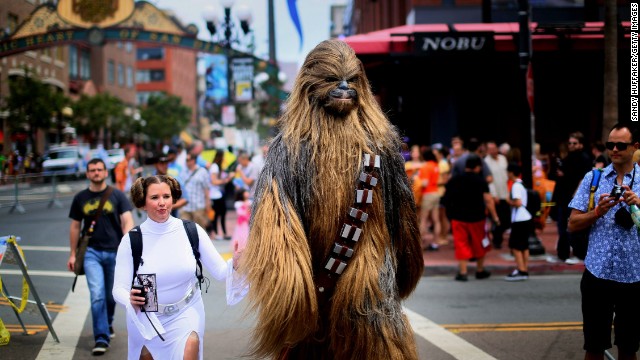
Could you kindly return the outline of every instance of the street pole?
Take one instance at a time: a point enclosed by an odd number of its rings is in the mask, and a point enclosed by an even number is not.
[[[527,75],[529,70],[531,57],[530,11],[529,0],[518,0],[519,36],[519,62],[521,85],[521,92],[526,96],[522,96],[523,100],[527,99],[528,95],[527,89],[528,83],[528,79]],[[522,179],[526,186],[531,188],[533,185],[533,178],[532,169],[535,141],[535,122],[532,105],[525,101],[520,103],[526,104],[527,112],[523,111],[522,127],[522,132],[523,136],[520,140],[521,144],[522,162]]]
[[[273,64],[277,64],[276,55],[276,49],[275,28],[274,5],[274,0],[268,0],[268,22],[269,44],[269,61]]]
[[[524,110],[521,123],[523,137],[520,139],[521,143],[522,179],[525,184],[525,186],[532,189],[534,185],[532,169],[535,143],[535,121],[533,109],[533,82],[531,70],[531,55],[532,51],[530,27],[530,8],[528,0],[518,0],[519,34],[519,63],[521,83],[521,93],[523,94],[521,103],[526,104],[526,113]],[[530,235],[528,239],[530,255],[542,255],[546,252],[542,243],[536,234],[535,229],[531,229]],[[535,217],[535,213],[530,215]]]

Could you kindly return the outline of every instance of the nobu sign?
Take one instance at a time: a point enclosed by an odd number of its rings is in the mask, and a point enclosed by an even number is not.
[[[456,33],[447,32],[443,33],[414,33],[414,49],[417,54],[424,55],[451,53],[482,53],[489,52],[494,50],[494,36],[493,32]]]

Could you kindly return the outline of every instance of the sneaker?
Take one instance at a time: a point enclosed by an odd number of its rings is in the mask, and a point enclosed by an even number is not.
[[[458,273],[455,278],[456,281],[460,281],[464,282],[468,281],[468,275],[466,274],[462,274]]]
[[[485,279],[490,277],[491,275],[492,274],[488,271],[484,270],[475,273],[475,278],[478,279]]]
[[[224,236],[224,240],[227,240],[228,241],[232,239],[231,236]]]
[[[109,346],[109,344],[105,342],[101,341],[97,341],[92,351],[92,355],[95,356],[99,356],[104,354],[107,350]]]
[[[439,250],[439,246],[435,244],[430,244],[427,248],[426,250],[429,251],[437,251]]]
[[[528,279],[528,272],[523,272],[516,269],[511,274],[507,275],[504,279],[506,281],[523,281]]]
[[[573,265],[580,264],[581,262],[581,260],[576,257],[571,257],[567,259],[564,262],[569,265]]]
[[[223,241],[223,236],[219,235],[217,235],[216,237],[215,235],[215,240],[221,241],[222,239]]]
[[[112,326],[110,326],[109,329],[109,337],[112,339],[116,337],[115,331],[114,330]]]

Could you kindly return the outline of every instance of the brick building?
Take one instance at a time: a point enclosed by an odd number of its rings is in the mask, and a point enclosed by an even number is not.
[[[9,94],[9,82],[12,77],[24,76],[27,72],[36,77],[44,83],[50,85],[57,90],[65,94],[69,94],[68,83],[69,76],[68,63],[68,52],[65,46],[57,46],[43,49],[34,50],[6,57],[0,58],[0,109],[5,105],[5,99]],[[4,1],[0,7],[0,39],[11,35],[17,28],[31,13],[36,7],[47,2],[42,0],[10,0]],[[9,129],[6,119],[7,114],[0,112],[0,143],[5,153],[10,147],[12,141],[24,142],[24,138],[19,135],[11,138]],[[40,130],[37,135],[40,149],[31,149],[35,151],[42,153],[45,145],[45,140],[55,136],[55,130],[50,134]]]

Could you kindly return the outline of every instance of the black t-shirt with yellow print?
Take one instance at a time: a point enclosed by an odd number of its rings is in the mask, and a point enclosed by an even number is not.
[[[97,219],[92,238],[89,243],[89,246],[98,250],[111,250],[116,251],[123,235],[121,229],[120,215],[133,209],[130,202],[120,190],[114,189],[104,205],[102,213],[99,219]],[[98,192],[93,192],[86,188],[74,196],[68,217],[74,220],[81,221],[82,235],[87,231],[91,222],[94,218],[105,190]]]

